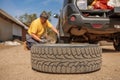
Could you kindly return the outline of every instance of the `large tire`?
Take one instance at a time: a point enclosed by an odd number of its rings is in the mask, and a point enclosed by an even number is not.
[[[32,69],[42,72],[55,73],[84,73],[96,71],[100,69],[101,67],[102,60],[101,57],[102,50],[99,46],[95,45],[81,44],[39,44],[41,45],[36,45],[31,48],[31,55]]]

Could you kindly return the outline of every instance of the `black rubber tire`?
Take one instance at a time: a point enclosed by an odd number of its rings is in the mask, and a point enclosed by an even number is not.
[[[120,40],[119,35],[118,35],[113,42],[113,45],[116,51],[120,51]]]
[[[102,54],[102,49],[98,46],[97,45],[81,44],[39,44],[41,45],[36,45],[31,48],[31,55],[32,69],[42,72],[53,73],[84,73],[96,71],[100,69],[101,67],[102,61],[102,57],[101,52]]]
[[[116,44],[114,43],[113,45],[116,51],[120,51],[120,43]]]

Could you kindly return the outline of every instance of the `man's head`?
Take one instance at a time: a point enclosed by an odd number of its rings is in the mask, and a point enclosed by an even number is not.
[[[40,15],[40,16],[42,23],[45,23],[49,17],[49,14],[47,12],[43,11]]]
[[[43,11],[40,15],[40,17],[47,19],[49,18],[49,14],[47,12]]]

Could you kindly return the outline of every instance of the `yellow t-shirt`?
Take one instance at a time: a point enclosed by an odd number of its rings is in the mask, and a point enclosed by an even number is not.
[[[31,35],[33,33],[37,35],[39,37],[41,37],[45,31],[47,27],[51,28],[52,26],[52,25],[47,19],[46,23],[42,24],[40,20],[40,18],[39,18],[35,20],[31,23],[29,30],[28,28],[28,33]]]

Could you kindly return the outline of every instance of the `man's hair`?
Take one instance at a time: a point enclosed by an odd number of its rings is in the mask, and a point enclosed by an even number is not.
[[[49,18],[49,14],[45,11],[44,11],[40,14],[40,18],[41,17],[48,19]]]

